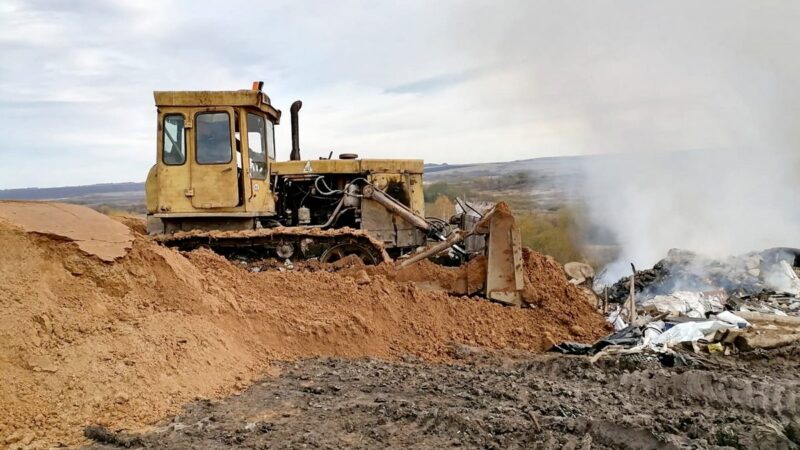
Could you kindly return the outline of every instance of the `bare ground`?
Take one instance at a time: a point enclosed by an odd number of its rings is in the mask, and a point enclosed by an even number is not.
[[[453,296],[416,285],[423,276],[401,281],[387,265],[370,268],[316,265],[315,270],[267,270],[256,272],[205,249],[182,254],[143,237],[141,221],[120,217],[118,221],[74,205],[0,202],[0,409],[0,448],[39,449],[86,444],[82,430],[91,423],[114,429],[142,430],[180,412],[182,407],[196,397],[221,399],[274,372],[273,362],[318,357],[370,357],[396,361],[408,354],[432,363],[451,361],[449,343],[500,349],[542,351],[563,340],[591,342],[607,333],[604,319],[571,283],[553,259],[525,250],[526,290],[534,308],[507,308],[476,297]],[[440,276],[421,264],[416,269],[431,278]]]
[[[765,449],[798,448],[800,399],[800,347],[749,355],[746,359],[718,358],[663,360],[641,355],[603,359],[592,365],[587,358],[516,353],[502,355],[464,346],[453,346],[454,364],[429,364],[410,356],[400,363],[369,359],[319,358],[281,364],[281,375],[259,381],[239,394],[220,401],[199,400],[187,405],[183,413],[141,435],[118,433],[99,428],[86,430],[100,442],[84,448],[109,450],[128,445],[167,449],[376,448],[563,448],[590,449],[708,448]]]

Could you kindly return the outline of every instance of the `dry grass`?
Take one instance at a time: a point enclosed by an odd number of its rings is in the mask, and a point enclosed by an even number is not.
[[[578,243],[581,226],[575,213],[565,208],[552,213],[517,212],[515,213],[523,244],[539,252],[552,256],[561,263],[572,261],[582,261],[586,259]]]

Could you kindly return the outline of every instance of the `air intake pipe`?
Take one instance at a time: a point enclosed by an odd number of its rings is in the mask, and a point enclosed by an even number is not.
[[[298,113],[302,106],[302,102],[298,99],[290,106],[291,120],[291,126],[292,148],[290,156],[290,160],[301,160],[299,144],[299,124]]]

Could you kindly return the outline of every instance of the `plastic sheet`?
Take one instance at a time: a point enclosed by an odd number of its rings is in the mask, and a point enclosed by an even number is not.
[[[737,328],[737,326],[720,320],[711,320],[699,322],[686,322],[677,324],[668,330],[652,339],[651,343],[657,345],[674,345],[683,342],[692,342],[701,339],[710,334],[720,329]]]

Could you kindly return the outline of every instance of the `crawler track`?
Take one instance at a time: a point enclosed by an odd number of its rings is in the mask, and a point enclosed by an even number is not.
[[[379,241],[363,231],[347,228],[324,230],[318,228],[288,227],[278,227],[274,228],[240,231],[202,231],[180,232],[174,234],[157,236],[155,240],[164,245],[184,251],[188,251],[203,247],[209,248],[216,252],[226,256],[232,256],[260,258],[278,256],[303,259],[326,257],[326,250],[334,249],[328,255],[334,254],[338,257],[342,255],[342,248],[355,250],[366,263],[377,264],[393,260]]]

